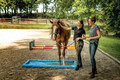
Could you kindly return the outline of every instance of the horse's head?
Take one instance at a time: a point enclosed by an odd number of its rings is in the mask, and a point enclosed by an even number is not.
[[[56,40],[57,34],[60,33],[60,25],[59,25],[61,21],[57,20],[58,21],[52,21],[50,20],[51,25],[52,23],[52,27],[51,30],[52,28],[51,33],[51,39]]]

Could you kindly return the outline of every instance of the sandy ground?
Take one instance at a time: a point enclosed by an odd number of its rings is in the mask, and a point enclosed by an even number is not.
[[[30,30],[24,29],[25,30],[19,29],[0,29],[0,80],[89,80],[89,74],[87,73],[91,72],[91,66],[88,49],[89,49],[88,44],[85,43],[84,47],[82,51],[82,56],[83,68],[82,68],[78,71],[73,70],[75,69],[63,69],[45,68],[22,68],[22,64],[26,62],[29,59],[34,59],[51,60],[58,60],[58,57],[57,50],[34,50],[30,51],[29,48],[29,41],[34,40],[36,40],[36,44],[40,44],[40,45],[44,44],[55,45],[55,42],[51,40],[50,39],[50,30],[28,29]],[[92,80],[120,80],[120,66],[109,58],[102,54],[101,52],[97,51],[95,58],[96,58],[97,67],[98,73],[94,79]],[[76,60],[75,50],[67,50],[66,56],[66,60]],[[69,43],[73,42],[72,37],[72,35]]]

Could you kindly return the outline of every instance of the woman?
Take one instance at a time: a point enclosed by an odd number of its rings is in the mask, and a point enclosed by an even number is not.
[[[101,36],[99,27],[96,25],[95,26],[96,19],[95,15],[93,18],[92,16],[89,20],[89,24],[91,25],[90,34],[89,36],[82,35],[87,38],[89,39],[87,39],[89,42],[89,50],[90,56],[92,67],[92,72],[88,73],[90,74],[90,78],[94,78],[95,76],[96,73],[97,75],[96,62],[94,57],[95,57],[96,50],[98,46],[99,39]]]
[[[82,20],[78,21],[78,22],[77,26],[70,28],[72,27],[64,27],[60,26],[63,28],[67,30],[74,30],[74,40],[73,38],[75,45],[77,56],[77,68],[76,66],[75,70],[79,70],[80,67],[82,67],[82,64],[81,53],[84,43],[83,40],[86,38],[81,36],[85,35],[85,30],[83,28],[84,25]]]

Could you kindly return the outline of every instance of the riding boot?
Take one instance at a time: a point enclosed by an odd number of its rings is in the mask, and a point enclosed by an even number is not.
[[[97,72],[96,68],[94,68],[93,70],[92,68],[92,73],[90,74],[90,78],[94,78],[95,76],[95,72]]]
[[[77,67],[75,69],[76,71],[79,70],[79,65],[77,65]]]
[[[98,73],[96,69],[95,72],[96,75]],[[92,74],[92,72],[88,73],[91,74]]]
[[[88,73],[91,74],[92,74],[93,71],[95,74],[97,74],[97,70],[96,66],[93,70],[92,68],[92,72]]]
[[[79,68],[84,67],[81,65],[79,65]]]
[[[90,78],[94,78],[95,76],[95,72],[92,72],[90,76]]]

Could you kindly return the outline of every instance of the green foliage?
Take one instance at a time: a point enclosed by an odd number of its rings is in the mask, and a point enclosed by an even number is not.
[[[7,2],[4,0],[0,0],[0,7],[4,7],[3,8],[7,5]]]
[[[105,16],[106,20],[105,18],[107,27],[106,29],[109,29],[109,31],[114,31],[112,32],[120,33],[120,7],[119,3],[120,5],[120,0],[113,0],[115,1],[111,0],[107,0],[105,4],[101,3],[102,7],[102,10],[106,11],[105,12]]]
[[[75,0],[74,4],[73,5],[73,6],[75,10],[74,14],[77,15],[78,15],[79,18],[82,19],[86,17],[87,17],[87,19],[92,16],[96,16],[98,20],[103,22],[107,25],[103,28],[105,31],[111,31],[116,33],[120,33],[120,0]]]
[[[17,15],[18,10],[20,10],[20,14],[21,13],[25,12],[27,14],[25,15],[32,14],[32,11],[36,11],[37,13],[38,3],[39,5],[41,1],[39,0],[3,0],[5,1],[1,0],[0,1],[0,9],[3,9],[3,12],[4,10],[6,15],[10,14],[10,9],[12,14],[13,15]]]
[[[68,17],[67,14],[70,13],[70,12],[72,8],[72,3],[73,5],[74,0],[54,0],[54,7],[53,7],[55,12],[54,17],[57,18],[67,18]]]

